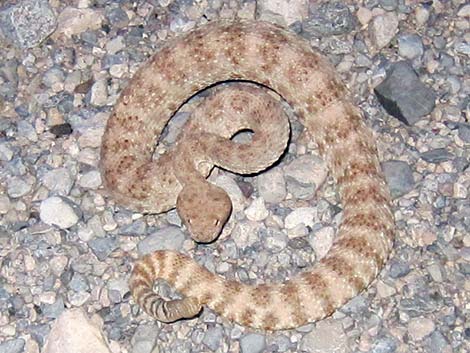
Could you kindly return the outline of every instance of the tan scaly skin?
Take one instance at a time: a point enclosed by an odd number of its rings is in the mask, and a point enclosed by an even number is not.
[[[381,173],[373,136],[364,123],[361,113],[351,102],[347,90],[338,77],[330,63],[311,49],[308,43],[291,32],[265,22],[214,22],[183,35],[165,46],[138,71],[117,102],[103,138],[102,159],[103,176],[107,188],[118,202],[142,211],[161,212],[174,207],[182,186],[175,176],[175,166],[167,158],[166,171],[151,161],[154,143],[169,119],[182,103],[198,91],[217,82],[240,79],[257,82],[274,90],[290,104],[315,141],[336,182],[343,207],[343,218],[335,241],[328,254],[311,269],[282,283],[253,286],[226,280],[210,272],[185,255],[170,251],[159,251],[144,257],[136,264],[130,279],[130,288],[135,299],[147,313],[162,321],[168,322],[196,315],[204,304],[221,315],[240,324],[267,330],[273,330],[293,328],[326,317],[369,285],[383,266],[391,249],[395,230],[388,189]],[[164,301],[152,291],[152,285],[157,278],[164,279],[186,297],[178,301]],[[200,217],[210,210],[200,209]]]

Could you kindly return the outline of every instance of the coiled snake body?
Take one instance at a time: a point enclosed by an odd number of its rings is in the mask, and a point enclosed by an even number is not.
[[[210,272],[185,255],[171,251],[159,251],[144,257],[137,262],[131,275],[130,286],[134,298],[146,312],[160,320],[169,322],[184,317],[193,317],[205,305],[227,318],[247,326],[269,330],[292,328],[326,317],[369,285],[383,266],[391,249],[394,235],[394,224],[388,189],[381,173],[373,136],[365,124],[359,110],[351,103],[347,90],[328,61],[311,49],[307,42],[290,32],[267,22],[213,22],[179,37],[167,44],[140,68],[120,97],[108,122],[102,145],[102,167],[105,186],[119,203],[141,211],[162,212],[180,203],[182,211],[177,208],[186,224],[199,240],[210,242],[217,234],[230,213],[227,196],[213,185],[214,196],[198,193],[198,187],[191,187],[191,179],[200,184],[214,164],[223,163],[233,145],[229,139],[207,137],[188,149],[182,138],[177,155],[164,156],[156,163],[151,161],[155,140],[178,107],[196,92],[215,83],[230,80],[248,80],[267,86],[283,97],[292,107],[315,141],[336,182],[343,207],[342,221],[335,241],[328,254],[311,269],[283,282],[253,286],[224,279]],[[153,282],[159,278],[164,279],[186,297],[180,300],[165,301],[152,291]],[[220,157],[195,163],[186,158],[193,151],[215,150]],[[247,172],[254,172],[256,164],[249,152],[239,148],[235,159],[246,160]],[[253,109],[247,108],[246,113],[261,116],[274,108],[272,103],[261,103]],[[272,125],[260,123],[254,130],[269,135],[275,132]],[[188,164],[191,172],[182,174],[179,164]],[[221,137],[230,137],[235,131],[217,131]],[[243,90],[231,94],[235,97],[248,94]],[[261,149],[266,137],[253,147]],[[236,171],[243,172],[245,163],[241,163]],[[272,140],[283,140],[282,134]],[[261,170],[268,165],[260,162]]]

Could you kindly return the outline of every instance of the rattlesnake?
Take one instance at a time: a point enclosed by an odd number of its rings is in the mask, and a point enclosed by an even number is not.
[[[336,182],[343,208],[342,221],[335,241],[327,255],[310,270],[281,283],[252,286],[224,279],[210,272],[185,255],[172,251],[159,251],[145,256],[137,262],[131,275],[130,286],[134,298],[146,312],[160,320],[169,322],[183,317],[193,317],[205,305],[227,318],[247,326],[269,330],[293,328],[325,317],[369,285],[384,265],[392,246],[394,234],[394,223],[389,193],[381,172],[373,136],[365,124],[360,112],[351,102],[347,90],[328,61],[312,50],[308,43],[293,33],[274,25],[257,21],[223,21],[210,23],[178,37],[160,49],[135,75],[120,97],[108,122],[103,141],[101,159],[105,185],[115,199],[122,204],[144,211],[160,212],[175,206],[177,194],[183,188],[175,178],[175,166],[167,159],[168,170],[159,170],[151,160],[155,141],[170,118],[182,103],[201,89],[218,82],[230,80],[244,80],[256,82],[274,90],[290,104],[316,143]],[[163,301],[152,289],[154,281],[160,277],[186,297],[181,300]],[[200,215],[211,213],[207,208],[199,208]]]

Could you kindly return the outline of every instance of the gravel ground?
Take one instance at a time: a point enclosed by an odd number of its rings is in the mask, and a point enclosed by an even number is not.
[[[62,0],[1,1],[0,16],[0,215],[0,353],[40,352],[56,318],[74,308],[80,307],[103,332],[112,352],[152,353],[163,352],[361,352],[382,353],[405,352],[470,352],[470,200],[469,196],[470,100],[470,5],[463,0],[417,1],[408,0],[320,1],[294,0],[287,2],[271,0]],[[258,176],[243,177],[217,170],[210,179],[227,189],[234,202],[234,212],[220,239],[212,245],[194,245],[174,211],[161,215],[142,215],[120,207],[103,195],[98,167],[100,141],[106,119],[120,92],[134,72],[166,39],[212,20],[235,17],[264,19],[286,25],[309,40],[329,57],[349,86],[358,105],[364,109],[369,125],[374,129],[388,183],[393,194],[398,234],[391,260],[369,290],[352,300],[329,319],[293,330],[274,333],[256,332],[227,322],[206,308],[198,319],[167,325],[153,322],[130,300],[127,279],[132,265],[141,254],[160,248],[171,248],[188,253],[210,269],[226,277],[252,283],[268,280],[281,280],[311,265],[328,250],[342,215],[333,183],[300,125],[292,115],[293,137],[289,151],[277,166]],[[160,147],[164,149],[172,142],[191,110],[191,102],[175,116]],[[171,290],[162,285],[161,290],[171,296]]]

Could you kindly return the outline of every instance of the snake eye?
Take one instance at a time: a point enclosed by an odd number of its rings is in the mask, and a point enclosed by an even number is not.
[[[214,222],[214,226],[219,226],[220,222],[219,218],[218,220],[217,218]]]

